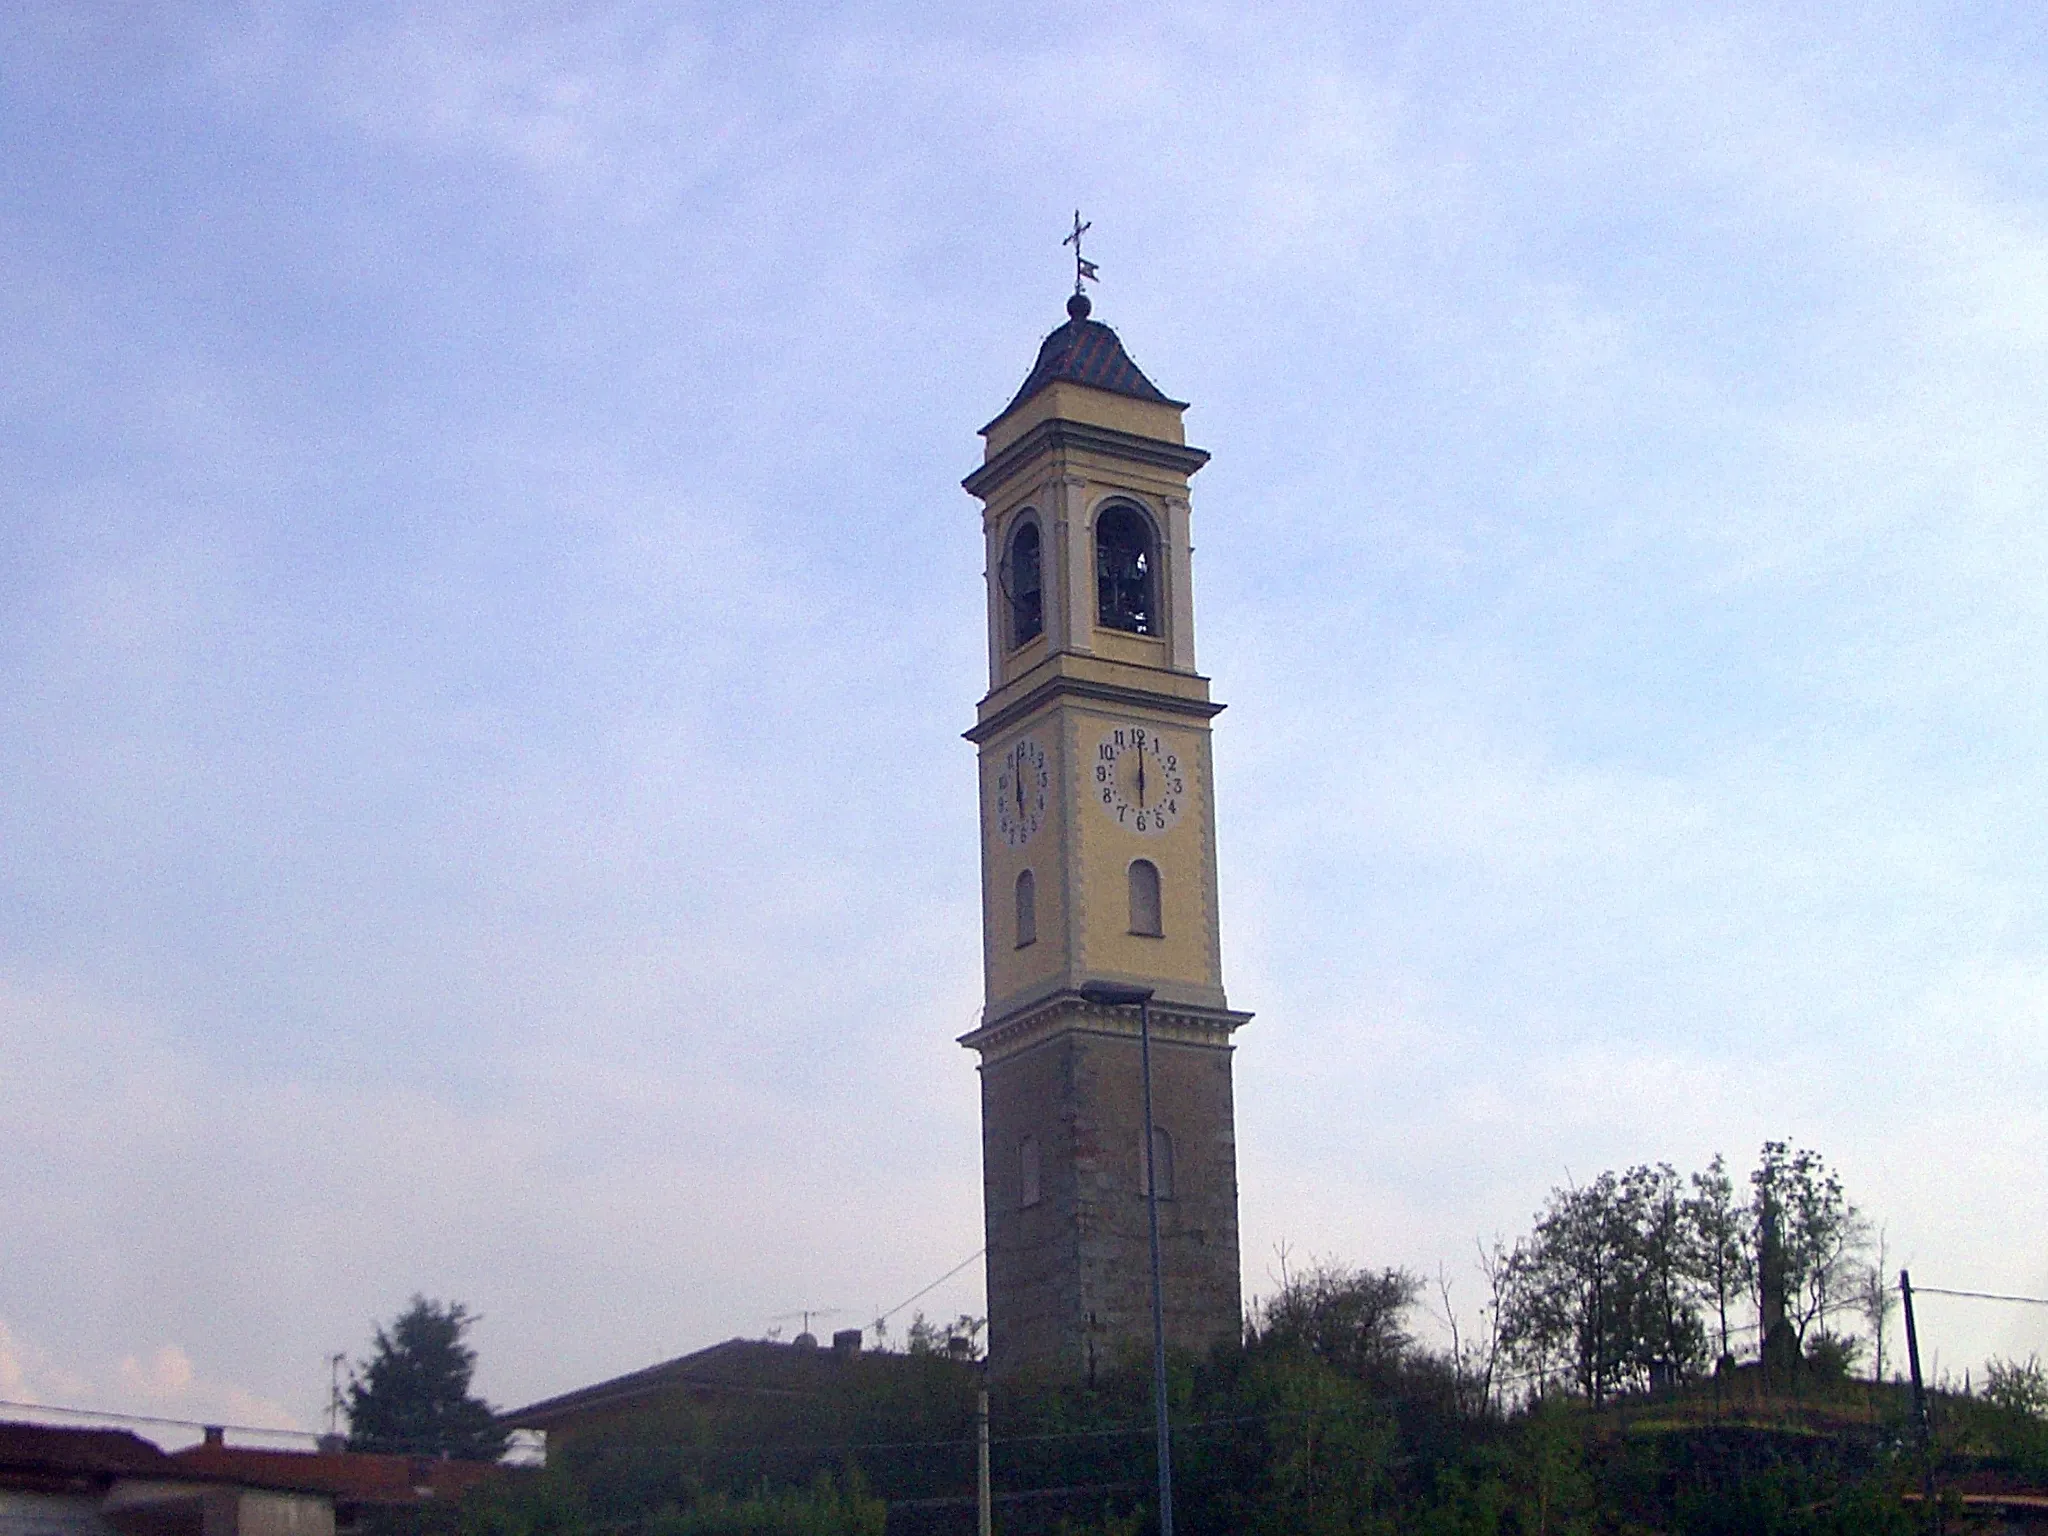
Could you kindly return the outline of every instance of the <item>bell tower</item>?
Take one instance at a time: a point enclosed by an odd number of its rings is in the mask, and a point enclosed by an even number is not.
[[[1083,991],[1105,984],[1150,989],[1154,1115],[1166,1334],[1170,1346],[1201,1351],[1241,1330],[1231,1040],[1249,1015],[1228,1008],[1221,977],[1210,721],[1220,710],[1195,666],[1189,480],[1209,456],[1185,443],[1181,403],[1160,393],[1078,291],[1015,398],[984,430],[985,462],[962,483],[984,505],[990,686],[968,737],[980,750],[985,1004],[980,1025],[960,1042],[980,1054],[990,1363],[994,1372],[1087,1376],[1150,1350],[1150,1285],[1138,1022],[1134,1009],[1092,1003]]]

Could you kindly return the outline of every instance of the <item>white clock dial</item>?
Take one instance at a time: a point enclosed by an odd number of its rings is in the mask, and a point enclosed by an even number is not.
[[[1092,764],[1090,787],[1098,803],[1112,820],[1129,831],[1148,836],[1163,833],[1177,822],[1188,800],[1188,774],[1175,743],[1151,726],[1133,723],[1113,727],[1102,734]]]
[[[995,789],[996,828],[1009,847],[1020,847],[1028,843],[1043,823],[1050,789],[1050,768],[1048,756],[1037,739],[1027,735],[1017,741],[999,758]]]

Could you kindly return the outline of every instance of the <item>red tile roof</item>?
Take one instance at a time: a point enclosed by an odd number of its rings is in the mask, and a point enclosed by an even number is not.
[[[16,1422],[0,1422],[0,1471],[72,1476],[165,1476],[175,1469],[171,1461],[158,1446],[127,1430],[55,1426]]]
[[[455,1501],[472,1488],[500,1474],[501,1469],[490,1463],[350,1452],[320,1453],[201,1444],[173,1454],[168,1459],[178,1475],[276,1490],[324,1493],[346,1502],[407,1505],[427,1501]]]

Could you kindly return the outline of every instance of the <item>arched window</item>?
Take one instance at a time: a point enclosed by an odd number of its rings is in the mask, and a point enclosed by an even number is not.
[[[1129,894],[1129,932],[1143,936],[1163,936],[1160,876],[1157,867],[1148,860],[1140,859],[1132,862],[1128,872]]]
[[[1008,605],[1009,647],[1015,649],[1043,632],[1042,548],[1040,531],[1035,521],[1027,519],[1018,524],[1011,536],[1001,567],[1002,586]]]
[[[1035,890],[1035,875],[1027,868],[1018,875],[1015,884],[1015,911],[1016,947],[1023,948],[1036,942]]]
[[[1098,582],[1098,622],[1101,627],[1148,635],[1158,633],[1155,605],[1155,557],[1150,523],[1136,508],[1116,504],[1102,513],[1096,523],[1096,559]]]
[[[1158,1181],[1158,1193],[1161,1200],[1174,1199],[1175,1178],[1172,1140],[1166,1129],[1155,1125],[1153,1129],[1152,1161],[1150,1166]],[[1138,1138],[1140,1163],[1138,1184],[1140,1196],[1149,1194],[1150,1190],[1143,1153],[1143,1136],[1141,1131]]]
[[[1036,1137],[1027,1135],[1021,1141],[1019,1147],[1020,1207],[1029,1207],[1041,1202],[1041,1174],[1039,1142]]]

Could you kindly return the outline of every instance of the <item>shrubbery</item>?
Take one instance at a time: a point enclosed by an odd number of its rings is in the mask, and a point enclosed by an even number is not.
[[[1485,1256],[1481,1315],[1460,1320],[1445,1277],[1433,1287],[1449,1347],[1430,1347],[1415,1335],[1424,1285],[1410,1272],[1325,1262],[1284,1269],[1277,1290],[1251,1308],[1242,1339],[1206,1358],[1170,1361],[1177,1525],[1186,1536],[1554,1536],[1598,1530],[1758,1536],[1878,1536],[1915,1528],[1904,1495],[1920,1476],[1902,1388],[1848,1379],[1871,1342],[1843,1325],[1884,1320],[1887,1286],[1860,1258],[1864,1224],[1818,1156],[1768,1143],[1742,1200],[1720,1161],[1686,1180],[1668,1166],[1634,1168],[1553,1193],[1526,1239]],[[448,1536],[881,1536],[932,1536],[973,1530],[975,1318],[912,1328],[906,1354],[829,1377],[817,1392],[691,1405],[568,1445],[550,1471],[472,1502]],[[1149,1527],[1155,1474],[1149,1361],[1134,1353],[1093,1380],[1005,1380],[992,1394],[993,1481],[1003,1536],[1140,1536]],[[1944,1395],[1935,1419],[1946,1455],[2029,1475],[2048,1473],[2048,1371],[2036,1359],[1992,1362],[1981,1397]]]

